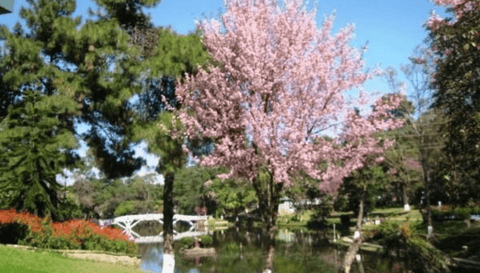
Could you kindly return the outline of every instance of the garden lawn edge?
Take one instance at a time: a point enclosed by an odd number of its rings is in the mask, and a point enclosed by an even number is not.
[[[42,251],[53,252],[58,253],[65,257],[77,259],[88,260],[111,263],[125,266],[132,267],[140,268],[141,260],[140,258],[130,256],[112,252],[101,251],[79,250],[70,250],[48,249],[40,248],[28,246],[9,244],[0,244],[0,246],[5,246],[14,248],[19,249],[33,251]]]

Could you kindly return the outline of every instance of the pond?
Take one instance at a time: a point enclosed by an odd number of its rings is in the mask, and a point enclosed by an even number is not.
[[[261,272],[265,259],[267,249],[266,240],[261,228],[245,227],[233,227],[223,230],[209,231],[209,235],[213,237],[213,243],[217,256],[213,257],[189,258],[180,253],[180,244],[178,240],[174,242],[175,256],[175,272],[195,273],[218,272],[247,273]],[[331,232],[302,229],[294,229],[279,228],[276,237],[275,273],[296,272],[337,272],[341,264],[345,251],[334,248],[329,242],[333,237]],[[352,272],[402,272],[402,263],[387,260],[378,256],[361,254],[361,263],[354,262]],[[162,272],[162,243],[143,243],[138,245],[141,258],[141,269],[148,272]],[[149,226],[143,225],[134,228],[134,231],[143,236],[157,235],[161,230],[161,226]],[[181,232],[188,228],[176,227],[175,229]]]

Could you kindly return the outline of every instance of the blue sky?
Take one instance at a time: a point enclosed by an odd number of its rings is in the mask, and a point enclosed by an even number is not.
[[[415,46],[420,45],[427,36],[427,32],[422,25],[426,22],[432,9],[442,17],[451,17],[445,13],[445,8],[436,6],[428,0],[371,0],[367,1],[349,0],[326,0],[317,2],[317,27],[321,26],[324,16],[336,11],[336,18],[334,24],[333,33],[335,33],[347,24],[354,23],[356,27],[356,38],[350,44],[358,48],[365,44],[368,39],[368,49],[364,56],[367,66],[372,68],[378,63],[383,68],[391,66],[397,69],[400,80],[407,81],[400,69],[400,64],[406,64]],[[195,28],[195,20],[218,18],[225,10],[222,0],[163,0],[154,8],[144,10],[151,15],[153,22],[156,26],[169,26],[179,34],[187,34]],[[27,6],[26,0],[14,0],[14,13],[0,16],[0,24],[5,24],[11,31],[16,22],[20,21],[19,13],[22,6]],[[146,154],[146,144],[143,143],[135,148],[136,156],[141,156],[147,159],[147,166],[143,167],[137,174],[144,174],[153,171],[158,163],[158,157]],[[88,8],[97,9],[93,0],[82,0],[77,2],[77,8],[73,16],[82,16],[82,23],[88,18]],[[386,82],[382,79],[373,79],[365,84],[365,90],[372,90],[384,93],[389,91]],[[79,154],[83,157],[87,148],[86,144],[82,140]],[[66,185],[73,184],[73,180],[67,172]],[[88,129],[85,125],[79,124],[80,133]],[[311,0],[307,6],[310,10],[315,4]],[[407,82],[407,95],[412,91]],[[163,179],[160,175],[157,182],[163,183]],[[57,176],[57,180],[63,184],[64,180]],[[22,21],[22,26],[26,24]]]

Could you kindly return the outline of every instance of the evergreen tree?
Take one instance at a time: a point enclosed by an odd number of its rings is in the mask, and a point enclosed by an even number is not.
[[[186,36],[180,36],[167,27],[158,31],[159,39],[155,54],[146,56],[143,63],[147,69],[141,80],[142,92],[139,96],[139,103],[130,106],[135,115],[128,136],[128,141],[136,142],[144,140],[148,143],[148,152],[153,153],[160,156],[157,172],[162,173],[164,177],[163,212],[164,218],[164,253],[173,255],[173,185],[176,173],[186,166],[188,154],[184,151],[187,146],[192,152],[191,156],[199,156],[209,153],[213,147],[213,139],[206,138],[189,141],[183,133],[183,125],[178,117],[173,114],[173,109],[179,109],[183,106],[177,100],[176,87],[176,80],[182,80],[186,74],[196,74],[198,66],[206,67],[207,63],[216,63],[210,57],[201,41],[201,31],[198,29]]]
[[[129,175],[139,168],[144,161],[132,158],[134,153],[128,143],[118,140],[126,132],[132,117],[128,109],[128,99],[141,89],[135,82],[144,68],[141,64],[142,48],[131,43],[128,27],[149,24],[144,22],[149,17],[142,13],[141,8],[155,6],[160,1],[129,1],[122,4],[117,1],[97,1],[107,12],[97,20],[89,20],[81,27],[81,18],[71,18],[75,8],[75,1],[70,0],[52,1],[28,1],[30,7],[21,9],[21,17],[26,20],[30,33],[25,33],[18,23],[12,33],[5,27],[0,28],[0,38],[5,40],[3,55],[0,62],[0,82],[2,101],[0,108],[0,119],[5,117],[7,107],[17,101],[27,88],[51,96],[63,97],[68,100],[75,103],[76,107],[58,116],[61,121],[61,127],[67,129],[88,142],[100,168],[109,179]],[[80,135],[74,130],[74,120],[87,123],[93,127],[86,134]],[[142,21],[137,24],[136,20]]]
[[[21,8],[20,15],[25,20],[30,31],[26,32],[17,24],[12,33],[4,26],[0,27],[0,37],[4,42],[0,64],[0,86],[1,90],[0,119],[5,120],[9,106],[25,97],[26,90],[31,90],[43,95],[45,101],[59,101],[63,102],[55,116],[59,120],[58,130],[67,130],[86,141],[89,145],[96,164],[108,179],[130,175],[146,161],[140,158],[133,158],[134,152],[129,145],[129,141],[120,137],[129,134],[129,126],[134,116],[127,101],[135,94],[141,91],[138,78],[147,71],[148,65],[143,62],[147,55],[155,51],[155,47],[138,41],[131,29],[146,29],[151,32],[149,17],[142,13],[142,7],[152,7],[159,3],[159,0],[147,1],[96,1],[106,12],[98,12],[98,20],[89,20],[80,27],[81,18],[72,18],[75,7],[75,1],[69,0],[49,1],[43,0],[31,1],[28,8]],[[70,167],[82,165],[72,151],[75,146],[62,151],[67,157],[66,167]],[[82,135],[75,132],[74,121],[88,123],[92,128],[86,133]],[[7,161],[0,160],[2,166],[9,165]],[[2,154],[9,146],[1,146]]]
[[[25,209],[42,217],[48,214],[54,219],[60,218],[56,210],[60,207],[57,191],[61,189],[61,185],[56,180],[56,176],[66,164],[67,155],[59,150],[76,147],[76,141],[71,132],[61,127],[57,116],[61,108],[73,109],[75,105],[64,99],[56,100],[29,90],[25,93],[26,99],[18,104],[9,106],[8,115],[1,123],[0,146],[5,148],[0,155],[0,161],[8,163],[0,168],[1,175],[0,180],[0,192],[8,193],[7,197],[2,199],[0,205],[5,208]]]

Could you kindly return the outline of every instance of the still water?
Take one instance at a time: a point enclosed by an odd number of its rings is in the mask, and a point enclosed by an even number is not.
[[[250,273],[261,272],[265,259],[267,249],[266,240],[260,228],[246,227],[234,227],[223,230],[208,231],[212,238],[217,257],[205,257],[189,258],[179,252],[181,247],[179,241],[175,241],[174,245],[175,253],[175,272],[194,273],[203,273],[212,272]],[[337,272],[341,264],[345,251],[336,249],[328,242],[333,236],[325,231],[316,231],[304,229],[293,230],[284,228],[280,228],[277,232],[276,238],[275,273],[327,272]],[[163,257],[162,252],[162,243],[143,243],[138,245],[141,258],[141,269],[147,272],[162,272]],[[354,263],[352,272],[401,272],[402,264],[387,260],[377,256],[369,255],[361,255],[361,262]],[[146,226],[134,227],[134,231],[143,236],[150,236],[159,234],[159,227]]]

